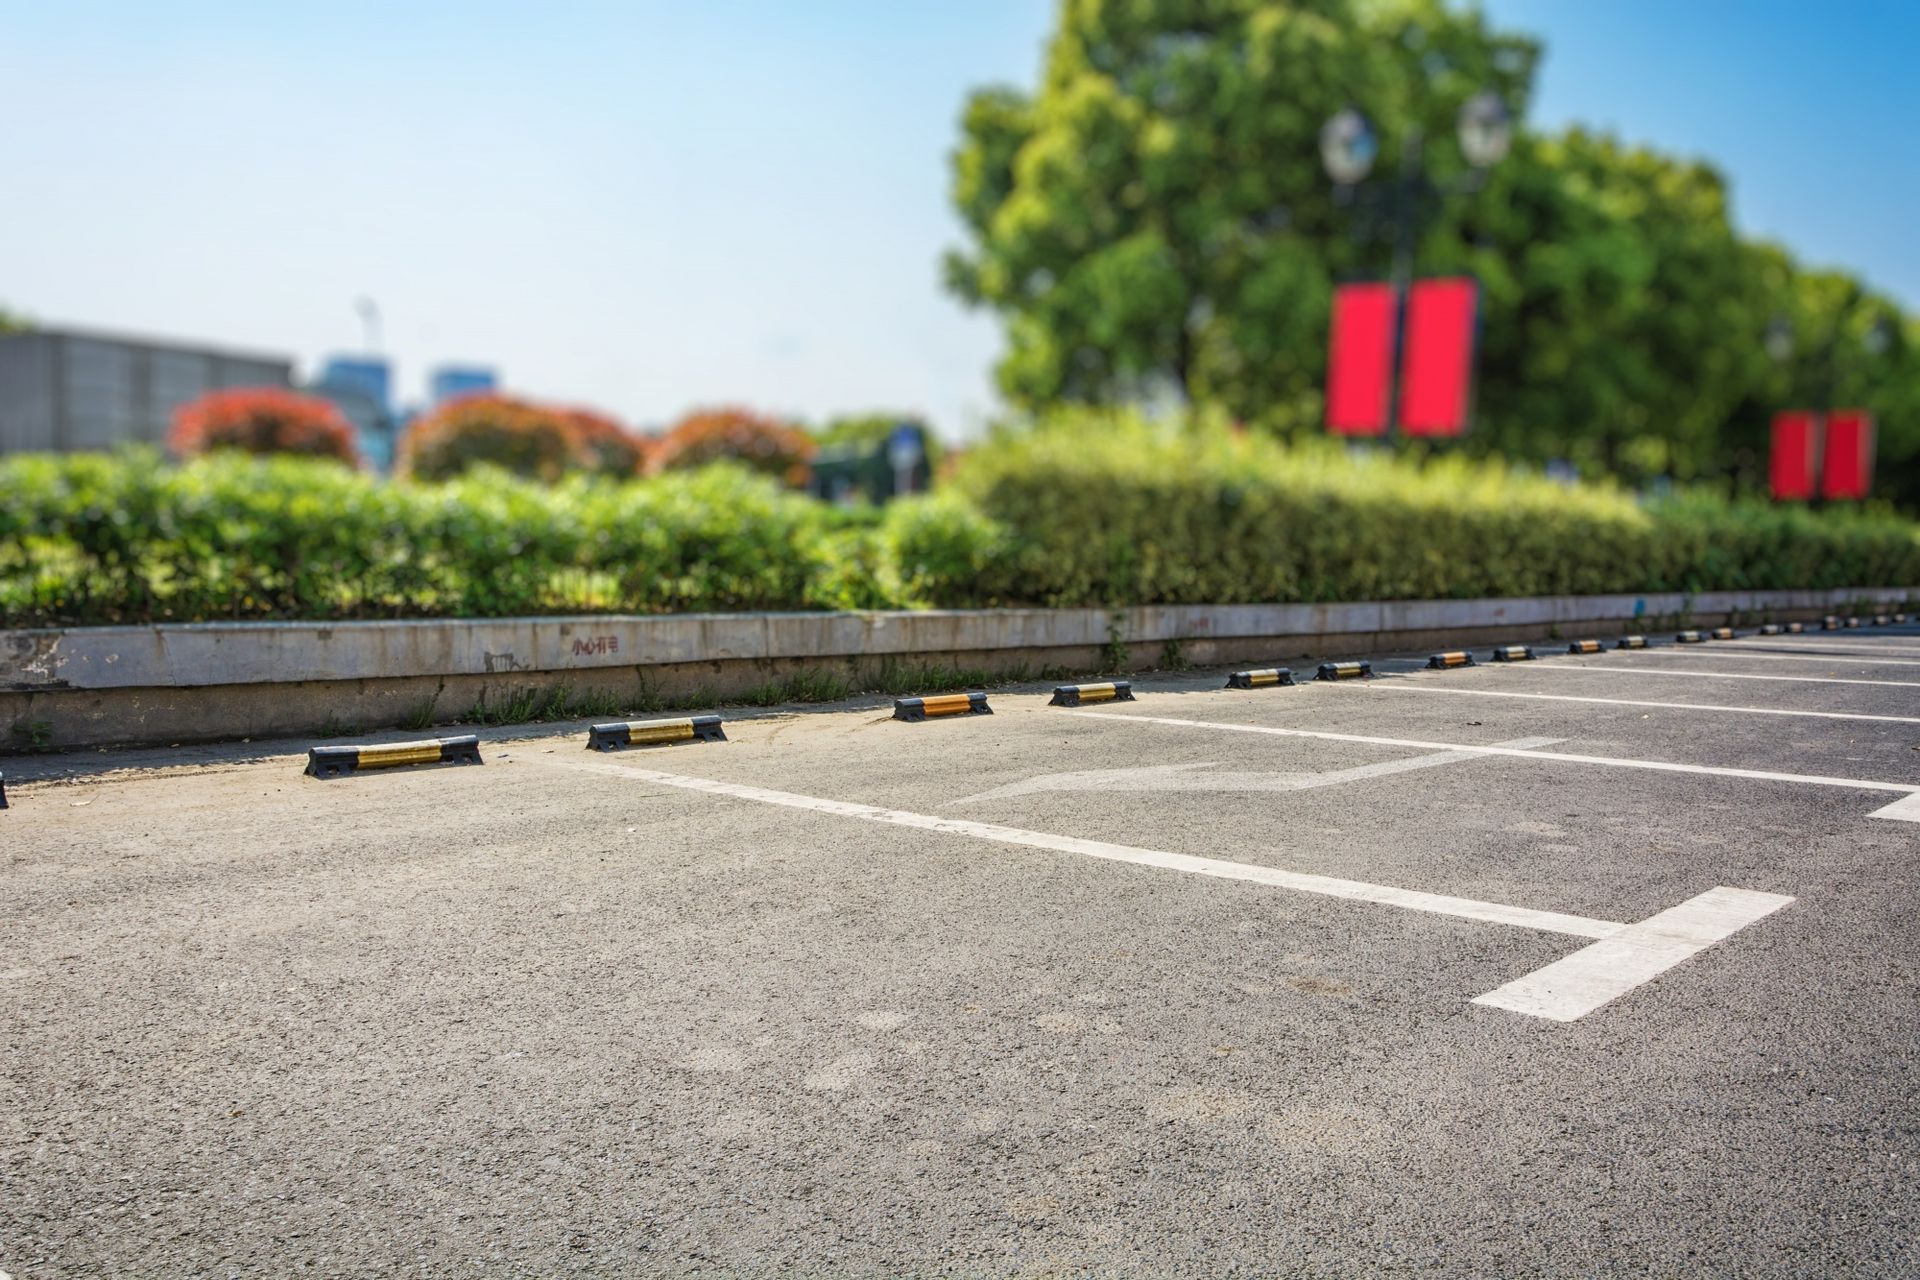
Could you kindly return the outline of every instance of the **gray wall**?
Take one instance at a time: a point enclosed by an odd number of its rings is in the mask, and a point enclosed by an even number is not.
[[[1613,636],[1673,627],[1850,613],[1867,602],[1912,609],[1908,587],[1836,590],[1269,605],[1171,606],[1109,611],[1101,609],[721,614],[384,621],[218,623],[0,630],[0,758],[21,734],[47,736],[60,748],[338,732],[342,722],[377,727],[461,716],[529,694],[605,694],[621,708],[737,696],[795,672],[837,673],[864,690],[917,665],[979,668],[1025,679],[1050,666],[1083,673],[1176,664],[1291,663],[1307,678],[1318,656],[1410,655],[1479,643]]]
[[[210,390],[258,386],[289,387],[293,378],[291,358],[249,355],[68,331],[42,330],[0,337],[0,452],[102,449],[133,442],[163,444],[176,407]]]

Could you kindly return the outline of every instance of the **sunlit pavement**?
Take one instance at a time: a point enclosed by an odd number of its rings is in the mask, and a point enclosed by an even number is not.
[[[571,1273],[1893,1275],[1920,1269],[1919,1015],[1920,633],[1883,627],[1430,672],[1386,658],[1376,681],[1223,691],[1220,672],[1136,679],[1137,701],[1070,711],[1033,692],[995,693],[992,715],[900,724],[882,706],[727,718],[728,742],[589,754],[582,733],[486,741],[484,764],[305,779],[295,745],[5,760],[13,808],[0,816],[6,1032],[0,1267],[17,1278],[114,1273],[540,1275]]]

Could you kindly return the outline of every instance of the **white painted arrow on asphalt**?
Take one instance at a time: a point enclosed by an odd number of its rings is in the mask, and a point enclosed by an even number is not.
[[[1448,764],[1486,758],[1485,754],[1469,751],[1440,751],[1402,759],[1319,773],[1293,773],[1233,771],[1199,772],[1216,768],[1213,762],[1068,772],[1042,775],[949,802],[960,804],[1045,792],[1100,791],[1155,792],[1288,792],[1340,784]],[[1554,738],[1524,738],[1490,744],[1501,748],[1530,749],[1553,745],[1565,740]]]

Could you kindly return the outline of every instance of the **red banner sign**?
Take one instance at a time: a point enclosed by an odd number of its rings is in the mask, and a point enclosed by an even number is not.
[[[1328,430],[1339,435],[1374,436],[1385,434],[1388,418],[1388,399],[1391,382],[1396,297],[1391,286],[1383,283],[1356,283],[1335,288],[1331,328],[1326,413]]]
[[[1398,411],[1399,426],[1410,436],[1449,437],[1461,435],[1468,425],[1471,402],[1473,364],[1477,325],[1477,283],[1469,277],[1425,279],[1412,284],[1408,298]]]
[[[1864,500],[1871,490],[1875,449],[1875,422],[1870,412],[1858,409],[1834,410],[1827,415],[1825,439],[1822,494],[1830,500]]]
[[[1770,487],[1774,500],[1797,501],[1810,499],[1815,495],[1819,449],[1818,415],[1803,409],[1778,412],[1773,419],[1770,462]]]

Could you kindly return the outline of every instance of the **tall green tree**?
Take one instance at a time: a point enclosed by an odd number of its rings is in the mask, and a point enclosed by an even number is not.
[[[1638,476],[1667,474],[1691,479],[1714,470],[1721,427],[1768,369],[1763,339],[1775,290],[1733,231],[1724,179],[1705,163],[1681,162],[1575,129],[1557,137],[1524,136],[1509,159],[1490,175],[1488,189],[1464,211],[1457,240],[1437,247],[1424,265],[1437,270],[1463,268],[1481,278],[1485,292],[1479,427],[1471,447],[1527,458],[1565,457],[1585,467]]]
[[[1320,171],[1316,140],[1323,121],[1344,106],[1358,105],[1376,120],[1425,125],[1443,136],[1470,95],[1492,86],[1517,108],[1524,105],[1537,52],[1532,41],[1491,32],[1480,19],[1426,0],[1375,13],[1340,0],[1065,0],[1037,96],[999,87],[974,94],[965,111],[962,143],[954,157],[954,195],[974,245],[947,258],[947,281],[962,297],[1005,314],[1009,349],[998,371],[1002,390],[1017,403],[1127,400],[1165,390],[1196,400],[1218,401],[1245,418],[1310,413],[1320,380],[1329,295],[1336,278],[1366,271],[1379,254],[1349,234],[1353,221]],[[1381,161],[1391,167],[1409,131],[1394,127]]]
[[[1825,407],[1866,407],[1875,411],[1879,424],[1879,490],[1912,502],[1920,499],[1920,326],[1892,299],[1844,272],[1794,270],[1783,251],[1770,249],[1772,256],[1789,267],[1778,273],[1786,285],[1775,310],[1791,335],[1789,355],[1779,365],[1772,403]]]
[[[1490,88],[1519,116],[1531,94],[1538,44],[1439,0],[1064,0],[1038,89],[984,88],[968,101],[953,162],[953,194],[970,242],[945,260],[954,292],[1005,317],[1007,345],[997,378],[1012,403],[1035,408],[1059,400],[1113,403],[1173,396],[1221,406],[1240,419],[1288,432],[1318,429],[1331,289],[1338,280],[1386,275],[1390,254],[1381,220],[1338,193],[1321,168],[1317,134],[1328,116],[1354,105],[1374,120],[1381,144],[1375,175],[1393,175],[1412,145],[1437,186],[1472,189],[1429,204],[1415,259],[1422,274],[1467,270],[1483,282],[1483,338],[1476,432],[1460,448],[1539,460],[1562,458],[1631,478],[1734,476],[1763,483],[1766,423],[1773,408],[1827,385],[1881,412],[1884,490],[1920,500],[1920,394],[1912,390],[1911,320],[1846,277],[1804,274],[1780,249],[1742,241],[1731,220],[1727,184],[1717,170],[1576,129],[1553,135],[1521,131],[1510,155],[1475,184],[1452,136],[1461,104]],[[1899,338],[1887,349],[1822,364],[1815,335],[1834,330],[1856,333],[1890,310]],[[1764,335],[1781,313],[1791,314],[1804,349],[1782,365],[1768,359]]]

